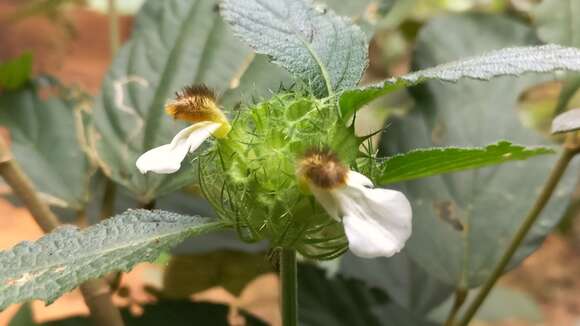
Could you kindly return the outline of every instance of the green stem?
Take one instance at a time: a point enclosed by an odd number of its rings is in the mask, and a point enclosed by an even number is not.
[[[292,249],[282,248],[280,256],[280,264],[281,298],[282,326],[296,326],[297,324],[298,305],[297,296],[297,275],[296,252]]]
[[[116,5],[116,0],[108,0],[108,6],[109,26],[110,50],[113,57],[119,49],[120,43],[119,23]]]
[[[567,79],[564,84],[557,103],[554,113],[554,117],[562,113],[566,110],[566,107],[570,101],[574,96],[580,87],[580,76],[576,75]]]
[[[447,320],[444,325],[447,326],[452,326],[455,324],[455,320],[460,309],[463,305],[464,304],[467,297],[468,291],[465,289],[457,289],[455,293],[455,300],[452,308],[447,319]]]
[[[573,147],[565,147],[564,151],[554,167],[539,196],[520,227],[489,278],[478,293],[476,299],[470,304],[459,326],[467,326],[478,310],[506,268],[516,251],[523,241],[531,228],[538,218],[551,197],[555,189],[573,157],[579,152],[580,147],[577,146]]]

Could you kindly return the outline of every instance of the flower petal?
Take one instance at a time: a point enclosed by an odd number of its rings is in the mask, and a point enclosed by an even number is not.
[[[369,187],[373,188],[374,186],[373,182],[367,177],[364,175],[360,173],[353,171],[349,171],[347,177],[347,184],[351,186],[358,187]]]
[[[332,194],[328,190],[321,189],[314,186],[309,188],[320,205],[322,206],[329,216],[339,222],[341,217],[340,208]]]
[[[170,144],[163,145],[152,149],[141,155],[135,163],[140,172],[144,174],[149,171],[161,174],[168,174],[173,173],[179,170],[182,162],[185,158],[188,152],[194,151],[221,126],[219,123],[204,121],[192,125],[180,131],[173,139]]]
[[[383,256],[389,257],[400,251],[411,234],[412,226],[412,211],[410,203],[401,192],[385,189],[369,189],[364,186],[368,186],[367,177],[350,179],[346,187],[334,191],[343,214],[343,223],[345,227],[345,232],[349,241],[349,248],[356,255],[367,258]],[[365,182],[356,184],[355,180]]]

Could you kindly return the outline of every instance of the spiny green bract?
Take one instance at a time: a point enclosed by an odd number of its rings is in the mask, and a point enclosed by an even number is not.
[[[336,102],[332,99],[319,99],[295,93],[278,94],[272,99],[241,110],[232,121],[232,130],[226,139],[217,141],[198,161],[199,180],[202,190],[220,217],[235,225],[242,239],[249,242],[258,241],[265,238],[270,240],[273,247],[279,246],[295,248],[306,257],[326,259],[342,254],[348,246],[342,226],[327,215],[296,176],[296,165],[306,150],[312,148],[328,148],[337,153],[342,162],[349,165],[355,161],[361,141],[354,134],[354,129],[339,118]]]

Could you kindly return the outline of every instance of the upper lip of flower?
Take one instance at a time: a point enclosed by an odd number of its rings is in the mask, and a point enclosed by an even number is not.
[[[176,99],[169,102],[165,107],[165,111],[175,119],[187,121],[193,124],[182,130],[172,139],[171,143],[154,148],[141,155],[136,161],[136,165],[140,172],[144,174],[150,171],[163,174],[173,173],[179,170],[182,162],[189,153],[195,151],[205,140],[211,136],[218,138],[225,138],[231,129],[229,122],[217,105],[213,91],[203,85],[199,86],[186,87],[183,91],[177,93]]]
[[[180,131],[173,139],[170,143],[152,149],[141,155],[136,161],[136,165],[140,172],[144,174],[150,171],[161,174],[168,174],[176,172],[180,169],[181,163],[189,153],[194,151],[208,138],[217,130],[222,126],[219,123],[204,121],[192,125]]]

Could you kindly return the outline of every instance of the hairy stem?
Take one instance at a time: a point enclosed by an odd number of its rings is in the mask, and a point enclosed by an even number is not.
[[[281,298],[282,326],[296,326],[298,322],[297,278],[297,273],[296,252],[292,249],[282,248],[280,256],[280,264]]]
[[[0,175],[12,189],[15,195],[20,198],[31,214],[34,219],[44,232],[49,232],[60,225],[58,218],[54,215],[46,203],[41,201],[31,181],[24,173],[17,162],[13,160],[6,144],[0,137]],[[86,282],[80,286],[85,301],[91,313],[91,318],[96,325],[103,326],[123,326],[123,321],[120,312],[112,303],[109,286],[105,281],[99,279]]]
[[[478,310],[506,268],[516,251],[523,241],[531,228],[538,218],[551,197],[555,189],[571,161],[580,150],[579,146],[576,145],[572,146],[566,146],[557,163],[553,168],[551,173],[535,203],[525,218],[523,223],[519,228],[513,238],[491,275],[478,293],[476,299],[470,304],[459,326],[467,326]]]

